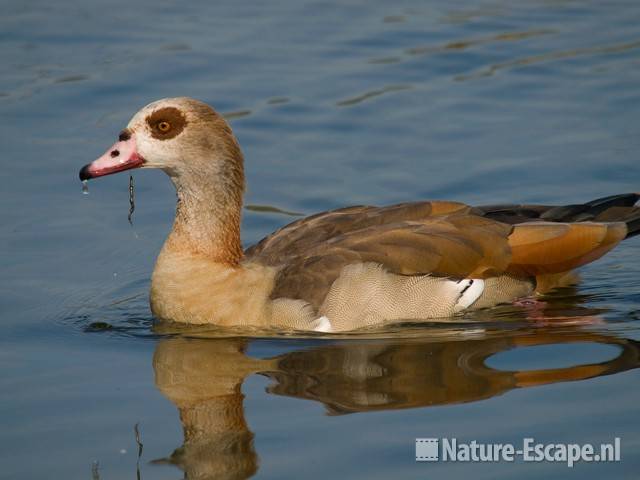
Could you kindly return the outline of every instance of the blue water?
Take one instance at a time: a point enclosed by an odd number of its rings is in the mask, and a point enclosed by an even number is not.
[[[175,198],[171,184],[160,171],[136,172],[136,207],[132,228],[128,223],[128,177],[118,174],[90,184],[90,195],[82,195],[76,171],[103,152],[137,109],[157,98],[188,95],[209,102],[228,117],[245,153],[248,182],[247,203],[307,214],[350,204],[383,204],[420,199],[451,199],[473,204],[504,202],[573,203],[611,194],[640,190],[640,4],[636,2],[562,1],[292,2],[63,1],[10,1],[0,3],[0,109],[1,115],[0,303],[2,315],[0,394],[0,478],[144,479],[265,478],[535,478],[636,478],[640,462],[639,420],[640,240],[631,238],[602,260],[581,270],[582,284],[550,295],[542,313],[505,306],[449,326],[403,326],[378,335],[340,340],[219,338],[203,331],[168,331],[153,323],[146,296],[155,257],[172,222]],[[621,462],[580,464],[570,470],[563,463],[415,463],[415,437],[450,437],[489,443],[521,442],[524,436],[545,442],[602,443],[621,437]],[[294,217],[248,208],[243,218],[243,240],[248,246]],[[133,428],[138,422],[144,447],[140,461]]]

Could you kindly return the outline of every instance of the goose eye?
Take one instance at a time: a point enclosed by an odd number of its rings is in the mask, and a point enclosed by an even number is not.
[[[176,137],[182,132],[188,123],[185,114],[175,107],[165,107],[155,111],[145,119],[149,132],[153,138],[160,140],[168,140]]]
[[[171,128],[171,124],[168,122],[163,120],[158,122],[157,122],[156,126],[157,130],[163,133],[167,133]]]

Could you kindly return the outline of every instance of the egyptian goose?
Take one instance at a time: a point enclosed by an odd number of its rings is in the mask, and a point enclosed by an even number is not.
[[[106,153],[80,170],[81,181],[135,168],[160,168],[170,176],[178,196],[174,225],[158,257],[152,277],[150,296],[151,311],[159,319],[188,323],[331,332],[346,331],[390,321],[447,318],[466,310],[490,307],[551,288],[568,277],[571,270],[599,258],[625,238],[640,233],[640,207],[635,206],[640,194],[623,194],[571,206],[509,205],[473,207],[450,201],[423,201],[382,207],[354,206],[317,214],[286,225],[243,252],[240,237],[240,221],[244,187],[243,157],[238,143],[225,119],[206,104],[190,98],[170,98],[153,102],[136,113],[113,146]]]

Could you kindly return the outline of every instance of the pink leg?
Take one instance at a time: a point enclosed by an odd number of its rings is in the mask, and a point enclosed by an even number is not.
[[[548,302],[537,300],[534,296],[517,299],[512,302],[513,305],[523,307],[527,315],[527,319],[534,321],[541,326],[552,325],[594,325],[606,323],[603,318],[596,316],[577,316],[573,317],[567,316],[550,316],[545,313],[545,309],[548,305]]]

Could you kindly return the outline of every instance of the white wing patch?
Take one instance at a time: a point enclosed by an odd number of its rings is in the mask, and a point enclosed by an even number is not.
[[[322,316],[313,321],[314,328],[313,329],[314,331],[319,332],[329,333],[333,331],[331,323],[327,316]]]
[[[460,295],[454,307],[454,312],[459,312],[469,307],[480,297],[484,290],[485,286],[484,280],[478,279],[465,279],[458,282],[454,282],[460,293]]]

